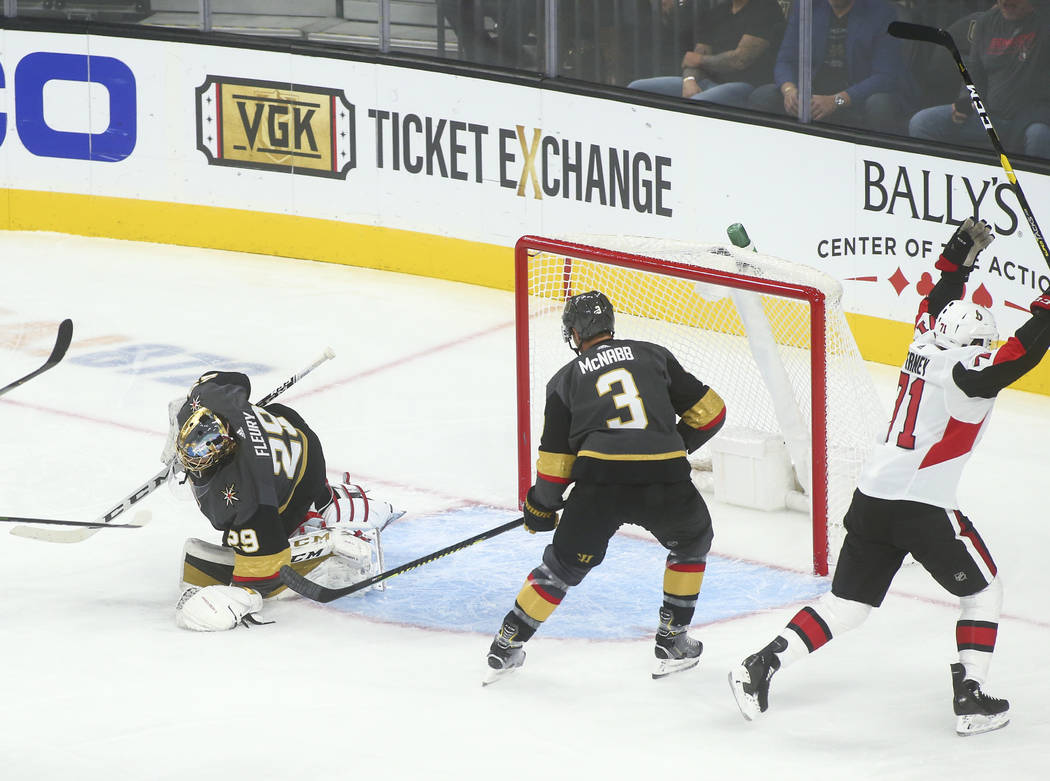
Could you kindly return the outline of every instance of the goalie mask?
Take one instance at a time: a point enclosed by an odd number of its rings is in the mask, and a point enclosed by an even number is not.
[[[236,440],[230,435],[229,426],[221,416],[204,407],[199,407],[181,427],[176,442],[176,454],[179,462],[187,471],[201,472],[227,459],[236,449]]]
[[[991,311],[979,305],[959,300],[955,300],[947,304],[937,317],[934,327],[934,342],[939,346],[946,349],[975,345],[979,345],[988,348],[998,339],[998,330]]]
[[[573,329],[578,333],[581,344],[603,333],[613,334],[615,317],[612,304],[604,294],[598,291],[590,291],[566,299],[562,317],[562,337],[578,353],[578,347],[573,341]]]

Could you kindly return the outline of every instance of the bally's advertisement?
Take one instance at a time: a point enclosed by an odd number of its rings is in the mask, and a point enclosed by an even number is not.
[[[51,230],[222,248],[354,264],[510,289],[512,244],[523,234],[629,234],[725,244],[728,224],[744,222],[760,251],[819,268],[843,282],[845,310],[853,315],[864,356],[878,360],[881,324],[894,334],[890,361],[895,361],[921,296],[933,283],[936,257],[956,226],[972,214],[992,223],[997,237],[971,278],[966,297],[994,308],[1004,334],[1023,322],[1029,301],[1050,286],[1050,273],[994,154],[981,165],[841,142],[564,92],[543,83],[503,82],[371,62],[177,42],[2,30],[0,53],[0,225],[13,229]],[[1036,210],[1050,202],[1048,177],[1019,171],[1025,194]]]

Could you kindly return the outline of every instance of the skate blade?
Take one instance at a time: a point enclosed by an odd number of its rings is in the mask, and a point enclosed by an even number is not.
[[[677,660],[659,659],[651,676],[654,680],[663,678],[678,672],[681,672],[692,668],[698,665],[701,658],[697,657]]]
[[[482,681],[482,686],[484,687],[489,686],[497,682],[519,669],[520,669],[520,665],[516,667],[507,668],[496,670],[498,669],[489,668],[485,677]]]
[[[745,667],[741,666],[731,671],[728,675],[728,681],[738,707],[743,717],[748,721],[754,721],[761,713],[756,696],[749,695],[742,689],[745,683],[750,684],[750,678]]]
[[[988,715],[981,714],[965,715],[958,716],[956,726],[956,733],[961,736],[968,736],[980,734],[1000,729],[1008,725],[1010,720],[1008,713],[1004,713]]]

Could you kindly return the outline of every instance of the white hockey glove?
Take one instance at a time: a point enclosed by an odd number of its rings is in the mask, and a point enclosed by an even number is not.
[[[193,587],[186,589],[181,596],[176,608],[176,623],[179,627],[195,631],[223,631],[235,628],[239,625],[248,626],[269,623],[260,620],[252,614],[262,609],[263,601],[261,595],[253,590],[233,586],[214,585],[203,588]]]

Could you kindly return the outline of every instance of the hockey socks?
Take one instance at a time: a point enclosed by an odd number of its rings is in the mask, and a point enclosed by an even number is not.
[[[663,581],[663,608],[672,615],[672,623],[679,626],[688,626],[692,619],[706,568],[706,561],[680,561],[673,554],[667,557]]]
[[[802,608],[788,623],[781,636],[786,643],[786,648],[782,651],[777,652],[781,666],[786,666],[817,650],[835,637],[859,626],[867,617],[872,609],[870,605],[841,598],[829,592],[822,596],[815,605]]]
[[[960,617],[956,625],[956,641],[960,663],[964,664],[966,678],[982,684],[986,681],[997,638],[998,621],[1000,616],[1002,600],[1002,586],[998,578],[993,578],[987,587],[975,594],[960,598]]]

